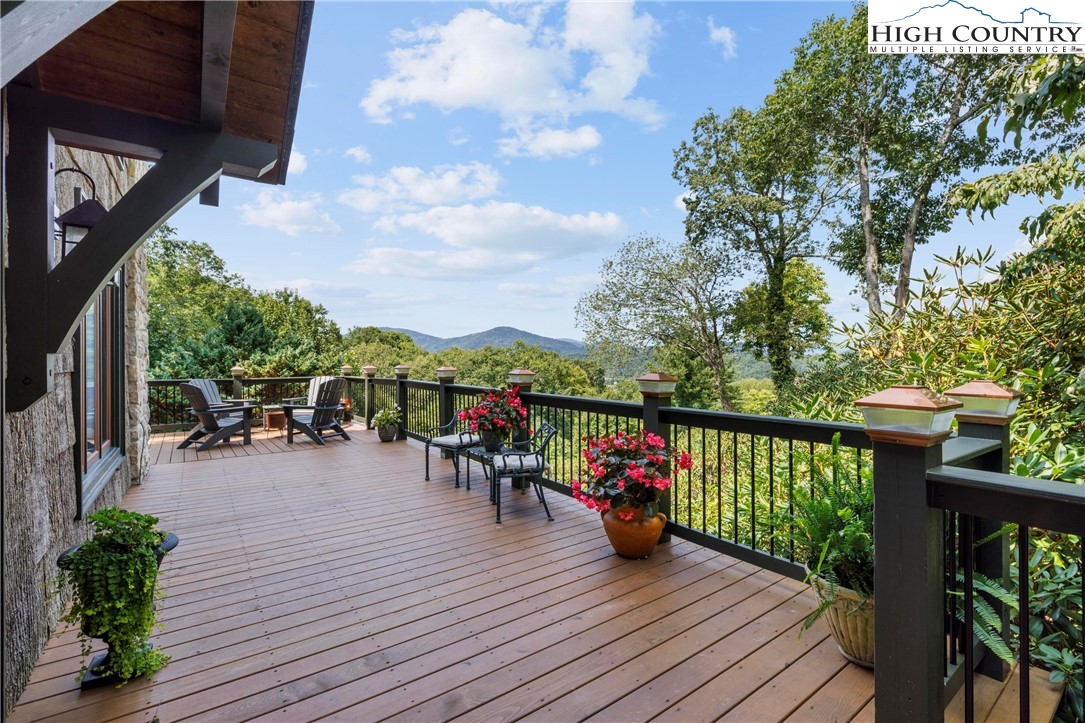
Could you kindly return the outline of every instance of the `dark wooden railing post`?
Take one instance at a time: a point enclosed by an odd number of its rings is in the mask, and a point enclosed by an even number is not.
[[[235,399],[244,399],[244,391],[243,378],[245,371],[240,365],[236,365],[229,370],[232,378],[232,397]]]
[[[942,465],[942,444],[949,434],[953,410],[962,405],[922,387],[898,386],[856,401],[867,419],[867,434],[872,439],[875,506],[874,510],[875,674],[875,708],[889,720],[943,721],[944,717],[943,696],[946,641],[944,630],[944,513],[928,504],[926,470]]]
[[[524,395],[523,400],[525,406],[528,410],[528,419],[531,420],[530,395],[536,373],[530,369],[522,368],[512,369],[508,374],[508,386],[511,388],[518,388],[521,394]],[[519,431],[513,435],[512,441],[519,442],[529,439],[530,434],[526,429]],[[520,479],[514,479],[514,482],[524,482],[525,486],[529,481]]]
[[[401,412],[401,422],[398,430],[396,440],[407,440],[406,430],[409,426],[409,420],[408,397],[406,383],[410,370],[410,366],[405,364],[398,364],[393,369],[396,379],[396,393],[397,404]]]
[[[455,381],[455,377],[458,370],[452,366],[442,366],[436,370],[439,386],[438,398],[439,404],[439,413],[438,424],[443,425],[451,421],[456,410],[454,393],[451,388]],[[455,452],[447,450],[441,450],[441,459],[450,459]]]
[[[652,372],[636,379],[643,399],[643,428],[648,432],[656,434],[663,438],[668,446],[672,442],[671,426],[660,420],[660,408],[670,406],[678,379],[665,373]],[[672,519],[670,490],[666,490],[659,498],[660,511],[670,520]],[[671,538],[670,532],[664,531],[660,538],[661,543],[669,542]]]
[[[442,366],[436,370],[439,386],[439,418],[438,423],[442,425],[450,421],[455,411],[455,401],[454,394],[450,387],[455,383],[455,379],[458,369],[452,366]]]
[[[344,410],[344,423],[353,421],[353,404],[352,383],[349,378],[353,375],[353,367],[348,363],[344,363],[341,367],[341,376],[346,379],[347,383],[345,395],[346,408]]]
[[[530,402],[532,387],[536,373],[530,369],[522,368],[510,370],[507,380],[509,388],[518,388],[523,402],[528,412],[528,421],[532,420]],[[516,431],[512,436],[512,442],[524,442],[531,438],[529,429],[525,428]],[[513,477],[511,484],[514,489],[527,489],[530,485],[530,479]]]
[[[363,367],[363,373],[365,378],[363,407],[366,427],[368,429],[374,414],[375,414],[374,401],[375,390],[373,381],[377,372],[377,367],[372,365],[367,365]]]
[[[956,412],[959,436],[998,441],[1001,445],[999,449],[983,455],[975,460],[976,467],[983,471],[1008,474],[1010,470],[1010,426],[1022,393],[1016,390],[1003,388],[986,379],[971,382],[947,391],[947,395],[962,401],[964,408]],[[1003,534],[976,548],[975,553],[976,570],[990,579],[1002,581],[1004,585],[1010,586],[1010,536]],[[1009,675],[1010,665],[988,650],[977,668],[978,672],[1000,681]],[[999,600],[986,597],[1001,621],[1003,638],[1010,648],[1013,636],[1010,627],[1010,609]],[[1004,526],[1002,521],[976,518],[975,536],[979,541],[996,533]]]

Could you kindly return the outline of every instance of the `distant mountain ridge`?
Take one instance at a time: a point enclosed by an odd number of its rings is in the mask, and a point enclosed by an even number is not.
[[[586,348],[583,343],[574,340],[553,338],[535,334],[511,327],[499,326],[482,332],[450,338],[442,338],[408,329],[384,327],[382,329],[407,334],[419,346],[431,352],[436,352],[455,347],[468,350],[476,350],[487,346],[496,347],[511,347],[519,339],[529,345],[556,352],[571,358],[582,358],[586,356]]]

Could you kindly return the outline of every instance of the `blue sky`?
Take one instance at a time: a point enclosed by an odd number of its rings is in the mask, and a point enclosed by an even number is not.
[[[646,233],[681,239],[683,215],[677,200],[683,190],[671,177],[674,147],[688,137],[692,123],[710,107],[724,113],[736,105],[759,105],[813,20],[851,11],[847,2],[506,3],[319,2],[315,10],[288,182],[284,188],[223,179],[218,209],[190,203],[170,220],[181,237],[206,242],[255,288],[291,287],[324,306],[344,330],[356,325],[404,327],[439,336],[455,336],[505,324],[549,336],[581,338],[572,314],[577,299],[594,286],[599,264],[632,235]],[[1033,204],[1019,203],[982,225],[959,220],[951,232],[917,252],[915,271],[931,265],[932,254],[993,245],[1002,255],[1020,243],[1017,225]],[[827,268],[835,319],[859,320],[853,281]]]

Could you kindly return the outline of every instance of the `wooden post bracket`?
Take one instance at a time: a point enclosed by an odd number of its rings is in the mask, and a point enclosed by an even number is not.
[[[276,164],[277,150],[275,145],[11,86],[7,89],[12,151],[7,160],[9,219],[9,265],[5,273],[5,304],[8,316],[7,410],[21,412],[51,389],[50,357],[66,344],[99,291],[147,237],[184,204],[218,179],[225,169],[256,179]],[[153,166],[61,262],[54,265],[51,256],[53,221],[52,149],[54,141],[88,149],[157,161]]]

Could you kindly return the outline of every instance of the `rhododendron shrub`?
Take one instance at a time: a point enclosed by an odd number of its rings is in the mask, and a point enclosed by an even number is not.
[[[459,412],[459,419],[469,424],[472,432],[488,431],[508,434],[528,427],[528,411],[519,395],[519,387],[514,387],[504,391],[493,389],[480,394],[480,403],[474,407]]]
[[[658,435],[642,430],[634,435],[624,432],[598,437],[585,437],[586,447],[582,453],[588,469],[586,479],[572,481],[573,497],[590,509],[604,512],[614,508],[624,520],[631,520],[636,509],[642,508],[646,517],[655,517],[659,511],[658,501],[661,494],[671,487],[671,478],[665,473],[669,462],[680,470],[688,470],[693,466],[690,454],[667,447],[665,440]]]

